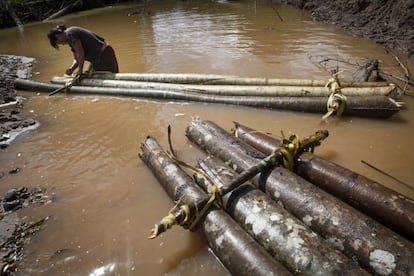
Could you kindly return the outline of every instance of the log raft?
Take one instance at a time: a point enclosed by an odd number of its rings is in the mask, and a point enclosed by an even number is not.
[[[305,96],[312,97],[328,97],[331,93],[328,87],[322,86],[311,86],[261,85],[215,85],[168,83],[118,80],[99,79],[89,78],[83,78],[78,85],[82,86],[95,87],[109,87],[139,89],[150,89],[180,92],[203,93],[213,95],[238,96],[261,96],[284,97],[301,97]],[[346,96],[389,96],[397,87],[393,84],[369,87],[345,87],[340,90]],[[50,83],[63,85],[73,80],[73,77],[54,77]]]
[[[255,77],[243,77],[230,75],[210,74],[203,74],[189,73],[185,74],[181,73],[115,73],[97,72],[92,75],[93,79],[114,80],[150,82],[172,83],[189,84],[198,84],[231,85],[244,85],[287,86],[307,86],[324,87],[328,81],[324,80],[302,79],[265,78]],[[388,86],[390,83],[382,82],[341,82],[343,87],[375,87]]]
[[[414,201],[368,178],[332,162],[322,158],[310,152],[305,152],[296,156],[295,168],[295,172],[312,183],[318,186],[346,202],[355,208],[380,222],[413,242],[414,242]],[[236,136],[250,145],[267,155],[280,148],[280,140],[243,125],[239,123],[235,123],[235,132]]]
[[[149,89],[106,87],[97,87],[73,86],[66,92],[77,94],[140,97],[145,98],[184,101],[192,101],[196,102],[226,104],[245,106],[260,108],[316,113],[325,114],[327,111],[327,97],[276,97],[254,96],[234,96],[212,95],[201,93]],[[392,99],[386,96],[347,96],[346,107],[342,115],[351,116],[387,118],[397,113],[400,109],[400,105]],[[52,92],[63,87],[62,85],[44,83],[21,79],[15,79],[15,85],[16,89],[44,92]]]
[[[349,257],[356,258],[362,267],[373,273],[384,275],[409,275],[414,274],[414,244],[393,232],[379,223],[293,173],[281,167],[277,167],[264,177],[252,179],[254,183],[276,201],[283,205],[285,209],[304,222],[313,230],[329,241],[339,250]],[[212,122],[205,121],[195,117],[187,128],[186,134],[189,139],[207,152],[217,157],[240,173],[255,165],[263,159],[265,155],[230,134]]]
[[[312,231],[302,222],[293,216],[264,193],[250,184],[244,184],[231,192],[224,197],[222,206],[238,223],[249,234],[273,256],[295,274],[306,275],[370,275],[367,271],[361,269],[357,263],[333,248],[317,234]],[[215,180],[213,184],[222,187],[238,175],[219,160],[210,156],[199,161],[199,166],[210,178]],[[213,189],[211,183],[204,178],[196,175],[196,182],[207,191]]]
[[[214,253],[227,269],[234,275],[279,275],[286,276],[291,274],[288,270],[271,256],[260,246],[226,213],[213,205],[207,212],[197,225],[197,229],[207,242]],[[139,156],[147,165],[151,170],[172,200],[176,201],[181,200],[188,201],[189,204],[206,200],[207,196],[181,168],[171,159],[154,138],[149,137],[141,144]]]

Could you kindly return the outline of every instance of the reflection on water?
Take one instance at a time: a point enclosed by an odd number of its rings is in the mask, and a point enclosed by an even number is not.
[[[209,53],[212,69],[221,66],[220,60],[230,57],[235,60],[244,56],[251,50],[252,41],[244,37],[246,30],[244,30],[245,26],[239,24],[247,21],[239,15],[215,14],[201,14],[196,8],[188,11],[181,10],[170,12],[157,13],[152,20],[153,43],[144,45],[145,48],[154,49],[155,53],[151,57],[156,59],[152,61],[156,66],[154,69],[155,72],[164,66],[163,61],[165,60],[176,65],[169,70],[178,70],[181,62],[182,53],[185,53],[187,61],[195,60],[195,62],[203,56],[203,53]],[[218,29],[217,26],[226,26],[222,29]],[[175,63],[170,59],[176,59]]]
[[[115,269],[116,265],[115,263],[112,263],[105,265],[95,269],[88,275],[93,276],[97,276],[108,275],[109,273],[113,273]]]
[[[365,160],[409,184],[414,182],[412,167],[414,154],[409,143],[414,135],[412,98],[404,98],[407,107],[389,121],[357,118],[331,118],[325,123],[321,123],[319,115],[197,103],[172,102],[95,96],[77,96],[60,94],[52,97],[28,92],[19,92],[28,98],[22,114],[37,120],[42,124],[39,128],[17,139],[14,144],[0,154],[0,172],[19,166],[22,170],[19,174],[0,179],[0,193],[10,188],[24,185],[44,188],[55,195],[56,201],[52,204],[19,211],[19,217],[34,217],[53,216],[44,229],[31,238],[24,262],[19,267],[21,274],[134,275],[228,275],[213,257],[197,234],[176,227],[154,240],[146,239],[154,223],[168,212],[173,204],[148,169],[137,157],[139,146],[148,134],[156,137],[164,147],[168,146],[166,131],[168,124],[172,126],[173,143],[181,159],[193,164],[203,154],[188,142],[184,135],[185,128],[194,115],[214,121],[230,131],[233,120],[279,136],[281,129],[287,134],[296,133],[302,137],[326,127],[331,134],[316,153],[373,179],[414,199],[414,190],[391,179],[361,163]],[[47,23],[32,24],[21,30],[14,28],[0,31],[0,53],[24,55],[36,57],[33,79],[48,81],[54,76],[62,74],[72,61],[72,54],[66,46],[56,51],[47,43],[46,32],[60,22],[86,27],[105,37],[115,48],[122,72],[153,72],[230,74],[243,76],[327,79],[329,74],[314,63],[310,57],[323,55],[349,60],[366,58],[380,58],[387,71],[396,72],[395,60],[379,47],[364,39],[349,36],[332,26],[312,22],[307,14],[287,6],[275,5],[267,1],[214,1],[153,1],[146,5],[122,5],[73,15]],[[341,64],[344,76],[351,76],[356,67]],[[413,72],[413,63],[407,63]]]

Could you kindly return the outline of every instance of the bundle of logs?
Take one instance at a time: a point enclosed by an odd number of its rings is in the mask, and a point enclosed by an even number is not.
[[[170,150],[164,150],[154,137],[148,137],[141,145],[140,158],[146,163],[176,205],[153,228],[150,238],[154,238],[174,225],[180,225],[187,229],[199,232],[225,267],[235,275],[414,275],[414,201],[367,178],[315,155],[313,150],[328,136],[328,132],[323,130],[301,140],[295,135],[279,140],[236,123],[234,132],[228,132],[212,122],[194,118],[186,129],[186,136],[207,153],[207,157],[200,159],[196,167],[179,160],[170,143]]]
[[[40,91],[48,92],[52,95],[62,92],[71,93],[108,95],[150,98],[166,100],[185,101],[225,104],[282,110],[286,110],[324,114],[324,120],[332,114],[353,116],[387,118],[400,111],[401,103],[395,101],[395,97],[397,88],[395,84],[384,82],[343,82],[338,80],[338,75],[334,73],[329,80],[287,79],[252,78],[223,75],[189,74],[175,74],[115,73],[96,72],[74,77],[54,77],[50,83],[43,83],[16,78],[15,85],[17,89]]]

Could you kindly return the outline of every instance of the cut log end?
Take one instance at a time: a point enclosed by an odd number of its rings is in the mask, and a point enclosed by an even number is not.
[[[155,223],[154,228],[152,228],[150,232],[150,236],[147,237],[147,239],[153,239],[157,237],[162,233],[165,232],[165,229],[162,228],[164,228],[162,224],[156,224]]]

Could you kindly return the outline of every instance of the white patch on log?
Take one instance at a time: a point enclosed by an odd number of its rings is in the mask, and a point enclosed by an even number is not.
[[[170,164],[166,166],[165,169],[166,172],[171,175],[171,174],[175,174],[177,171],[177,167],[175,166],[176,165]],[[160,160],[161,162],[159,163],[162,163],[162,160]]]
[[[273,195],[275,199],[279,199],[280,195],[281,194],[277,191],[275,191]]]
[[[281,220],[281,216],[280,216],[276,214],[272,214],[270,217],[270,220],[273,222]]]
[[[222,235],[220,236],[216,239],[216,244],[221,248],[223,248],[223,244],[224,236]]]
[[[206,230],[209,232],[216,232],[220,230],[220,229],[216,224],[212,223],[208,223],[207,225],[206,223]]]
[[[252,212],[257,213],[258,213],[262,210],[261,209],[259,206],[255,205],[254,204],[252,211]]]
[[[284,236],[284,247],[291,253],[292,263],[296,268],[300,270],[307,267],[312,260],[312,255],[309,251],[302,237],[305,227],[299,224],[294,219],[287,218],[285,222],[282,222],[283,217],[277,214],[268,214],[264,213],[264,216],[259,216],[256,214],[263,211],[258,205],[254,205],[252,209],[252,213],[246,217],[245,222],[246,225],[251,225],[251,228],[254,235],[258,236],[264,233],[261,232],[266,231],[269,238],[265,239],[268,243],[272,242],[280,242],[282,235]],[[281,224],[284,224],[286,228],[282,230]]]
[[[251,224],[252,226],[252,230],[255,235],[259,235],[267,226],[268,224],[265,218],[264,220],[263,217],[255,215],[256,214],[252,214],[248,216],[247,215],[245,222],[245,224]],[[255,213],[259,213],[260,209],[259,207],[255,206],[253,209]],[[255,208],[259,208],[259,211]]]
[[[370,264],[378,274],[383,275],[389,275],[392,273],[396,266],[395,259],[394,255],[387,251],[377,249],[370,253]]]
[[[340,218],[336,216],[333,216],[332,219],[332,224],[336,226],[338,226],[340,222]]]
[[[204,140],[207,141],[211,140],[213,137],[212,135],[208,134],[207,136],[206,134]]]
[[[309,215],[305,215],[307,216],[303,217],[302,221],[308,226],[311,226],[312,225],[313,217]]]
[[[304,246],[305,243],[302,237],[299,233],[299,232],[304,230],[304,227],[298,224],[293,220],[289,218],[288,218],[285,223],[287,227],[291,230],[287,237],[286,242],[288,248],[293,248],[292,252],[294,255],[294,260],[295,264],[302,264],[299,266],[304,267],[306,267],[312,260],[312,259],[308,251],[306,246]]]

